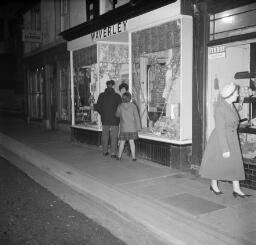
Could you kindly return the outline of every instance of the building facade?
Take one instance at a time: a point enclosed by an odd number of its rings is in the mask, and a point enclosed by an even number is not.
[[[66,42],[58,34],[65,29],[70,27],[69,5],[68,1],[61,1],[37,1],[23,12],[23,24],[22,37],[24,53],[24,72],[27,103],[27,116],[28,122],[36,122],[41,124],[48,129],[62,128],[67,130],[71,119],[70,84],[69,54],[66,48]]]
[[[101,131],[101,118],[93,109],[99,95],[105,88],[106,80],[111,79],[116,81],[116,92],[120,83],[127,83],[139,110],[143,128],[136,143],[138,157],[157,162],[163,165],[181,169],[192,169],[198,171],[207,140],[214,126],[213,113],[214,104],[218,98],[220,89],[228,82],[235,81],[241,87],[245,97],[240,117],[249,119],[249,124],[239,130],[247,175],[244,185],[255,189],[254,132],[255,110],[254,106],[255,76],[255,4],[250,0],[232,1],[197,0],[193,1],[177,0],[146,1],[142,0],[121,1],[87,0],[72,1],[66,0],[38,1],[40,18],[37,18],[38,9],[32,9],[24,15],[24,29],[42,32],[42,41],[33,43],[24,41],[28,98],[29,118],[41,120],[47,128],[53,129],[67,125],[71,130],[72,139],[91,144],[100,145]]]
[[[184,169],[190,168],[192,127],[192,16],[182,14],[182,6],[180,1],[163,1],[163,6],[156,5],[153,1],[146,3],[152,8],[132,16],[121,14],[132,8],[143,9],[142,1],[134,1],[135,6],[131,6],[131,1],[98,17],[100,21],[92,20],[69,29],[60,34],[67,40],[67,47],[70,53],[71,81],[72,120],[71,131],[73,139],[93,144],[100,145],[101,129],[102,131],[100,115],[92,109],[100,93],[106,89],[106,80],[113,79],[116,83],[115,89],[118,93],[118,86],[122,83],[127,83],[139,110],[143,129],[139,134],[139,139],[136,143],[138,157],[158,162],[164,165]],[[117,16],[114,23],[112,16]],[[102,21],[106,17],[106,22]]]

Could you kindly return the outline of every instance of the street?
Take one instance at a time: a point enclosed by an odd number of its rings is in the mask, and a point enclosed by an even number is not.
[[[38,184],[14,166],[4,159],[0,157],[0,215],[1,219],[0,226],[0,245],[24,244],[29,245],[45,245],[52,244],[56,245],[73,244],[78,245],[101,244],[126,244],[115,237],[107,230],[82,214],[76,211],[57,197]]]

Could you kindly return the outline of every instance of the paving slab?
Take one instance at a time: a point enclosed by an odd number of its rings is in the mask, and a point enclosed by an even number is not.
[[[184,211],[196,216],[201,214],[208,213],[212,212],[217,210],[226,208],[226,206],[221,205],[211,201],[198,197],[195,196],[188,193],[184,193],[162,199],[162,200],[169,205],[171,205],[177,207],[178,207]]]

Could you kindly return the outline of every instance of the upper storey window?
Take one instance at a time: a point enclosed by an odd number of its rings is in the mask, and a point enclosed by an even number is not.
[[[63,31],[69,28],[69,0],[61,0],[61,31]]]
[[[41,25],[40,10],[39,6],[36,7],[31,10],[31,26],[32,30],[40,31],[41,29]]]
[[[99,0],[86,0],[86,11],[87,21],[94,19],[95,17],[99,15]]]

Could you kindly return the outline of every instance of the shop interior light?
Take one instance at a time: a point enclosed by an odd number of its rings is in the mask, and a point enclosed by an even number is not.
[[[222,21],[227,24],[230,24],[234,22],[234,17],[232,16],[227,16],[223,18]]]

